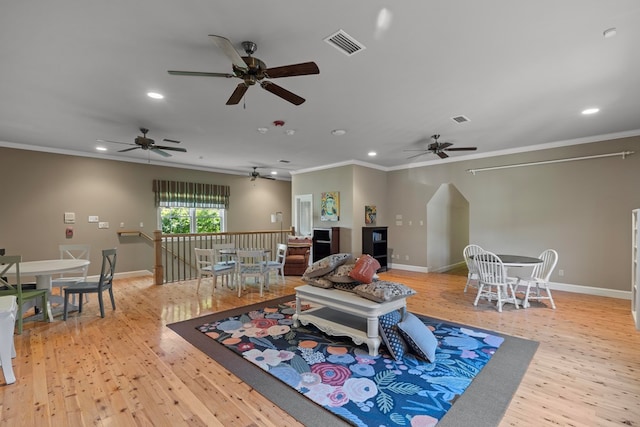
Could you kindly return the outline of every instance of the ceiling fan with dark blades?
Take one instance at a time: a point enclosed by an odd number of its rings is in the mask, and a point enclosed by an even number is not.
[[[308,62],[271,68],[267,68],[266,64],[258,58],[251,56],[257,49],[256,43],[249,41],[241,42],[247,56],[240,56],[229,39],[215,35],[209,35],[213,41],[225,54],[231,60],[233,73],[199,72],[169,70],[168,73],[172,75],[189,76],[220,77],[230,78],[235,77],[242,80],[227,101],[225,105],[235,105],[239,103],[250,86],[254,85],[259,82],[260,86],[264,89],[295,105],[299,105],[305,102],[305,99],[293,93],[266,79],[272,79],[286,77],[319,74],[319,67],[313,62]]]
[[[447,142],[441,143],[437,141],[440,137],[439,133],[431,136],[434,142],[428,145],[426,149],[414,150],[404,150],[405,152],[416,151],[420,151],[420,153],[412,156],[408,157],[408,159],[414,158],[422,155],[432,153],[437,155],[443,159],[449,157],[444,151],[473,151],[477,150],[477,147],[450,147],[454,144]]]
[[[149,150],[165,157],[171,157],[171,154],[166,152],[167,151],[186,152],[187,150],[179,147],[156,145],[154,140],[146,137],[149,130],[145,128],[140,128],[142,135],[135,138],[134,143],[126,143],[117,141],[105,140],[98,140],[98,142],[105,142],[129,145],[134,146],[132,147],[117,151],[120,152],[126,152],[138,149]],[[163,141],[177,144],[181,143],[179,141],[165,138]]]
[[[254,166],[253,169],[253,171],[248,175],[250,175],[250,179],[251,181],[255,181],[258,178],[266,179],[271,180],[275,180],[275,178],[271,176],[267,175],[263,175],[261,174],[257,171],[258,167]]]

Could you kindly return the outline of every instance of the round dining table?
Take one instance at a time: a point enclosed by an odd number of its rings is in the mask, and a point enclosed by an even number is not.
[[[51,259],[53,260],[25,261],[19,263],[21,282],[24,276],[35,276],[37,289],[49,289],[49,297],[47,311],[50,322],[53,318],[51,308],[51,301],[55,301],[60,304],[64,302],[62,296],[55,295],[51,296],[51,289],[52,275],[76,270],[89,265],[90,261],[83,259]],[[14,265],[4,273],[10,276],[16,273]]]

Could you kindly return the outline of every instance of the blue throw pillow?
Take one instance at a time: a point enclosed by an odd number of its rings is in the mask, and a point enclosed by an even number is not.
[[[436,338],[428,327],[417,317],[411,313],[407,312],[405,318],[397,324],[400,333],[404,338],[409,346],[416,354],[432,363],[435,363],[435,354],[438,343]]]
[[[379,323],[380,335],[391,355],[396,360],[401,360],[408,348],[407,344],[398,331],[398,323],[402,318],[400,311],[396,310],[379,317]]]

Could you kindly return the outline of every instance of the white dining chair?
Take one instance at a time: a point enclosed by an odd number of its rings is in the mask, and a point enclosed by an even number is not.
[[[0,364],[2,369],[6,384],[11,384],[16,382],[16,378],[13,370],[12,359],[16,357],[14,338],[14,332],[16,317],[18,309],[17,300],[17,296],[0,296]]]
[[[286,260],[287,246],[286,244],[278,244],[276,253],[275,260],[270,260],[266,262],[266,268],[268,272],[267,274],[270,274],[270,272],[275,271],[276,273],[276,278],[280,277],[282,279],[282,283],[286,284],[284,272],[284,268]]]
[[[254,278],[256,284],[259,284],[260,288],[260,295],[262,298],[264,288],[268,286],[268,271],[266,267],[265,256],[265,250],[238,250],[236,255],[239,281],[238,286],[238,297],[240,297],[243,288],[245,287],[247,278]]]
[[[52,278],[51,282],[52,288],[56,287],[60,289],[60,295],[63,294],[63,288],[71,284],[87,281],[88,265],[87,265],[76,270],[61,273],[59,277]],[[87,244],[59,244],[60,259],[82,259],[89,260],[91,246]],[[73,295],[72,304],[76,305],[75,295]],[[84,294],[85,302],[88,302],[88,295]]]
[[[500,258],[496,255],[490,252],[484,252],[473,256],[473,260],[477,267],[479,274],[479,281],[478,292],[473,305],[477,306],[480,299],[485,297],[490,303],[493,299],[497,301],[496,305],[499,312],[502,312],[503,305],[506,303],[513,303],[517,310],[519,307],[514,288],[515,281],[508,278],[505,268]]]
[[[527,277],[518,277],[517,288],[520,289],[525,288],[524,292],[523,307],[526,308],[530,306],[530,300],[540,301],[545,299],[549,301],[553,309],[557,309],[556,308],[549,286],[549,280],[552,273],[556,266],[558,259],[558,255],[556,251],[552,249],[547,249],[541,253],[539,257],[543,262],[535,265],[531,275]],[[532,287],[535,287],[535,294],[531,294]],[[546,294],[541,294],[542,290]]]
[[[216,249],[210,249],[194,248],[195,258],[196,258],[197,284],[196,293],[199,292],[201,281],[203,277],[212,277],[213,285],[213,292],[217,287],[218,277],[222,277],[222,283],[224,286],[224,279],[227,278],[227,286],[229,286],[229,279],[230,277],[233,284],[235,269],[235,264],[233,263],[223,264],[225,263],[219,263],[216,257]]]
[[[464,291],[465,293],[470,285],[477,287],[480,276],[476,265],[473,261],[472,257],[485,251],[480,245],[471,244],[464,247],[463,253],[464,259],[466,263],[468,271],[468,276]]]

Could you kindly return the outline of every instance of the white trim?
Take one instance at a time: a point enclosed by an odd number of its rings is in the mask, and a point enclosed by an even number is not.
[[[137,271],[131,271],[127,272],[115,273],[114,279],[122,279],[126,278],[139,277],[153,275],[152,271],[146,270],[139,270]],[[92,276],[88,276],[86,281],[95,281],[99,280],[100,275],[96,275]]]
[[[416,272],[427,273],[429,272],[428,267],[417,266],[407,265],[402,264],[390,263],[388,266],[389,269],[396,269]]]

